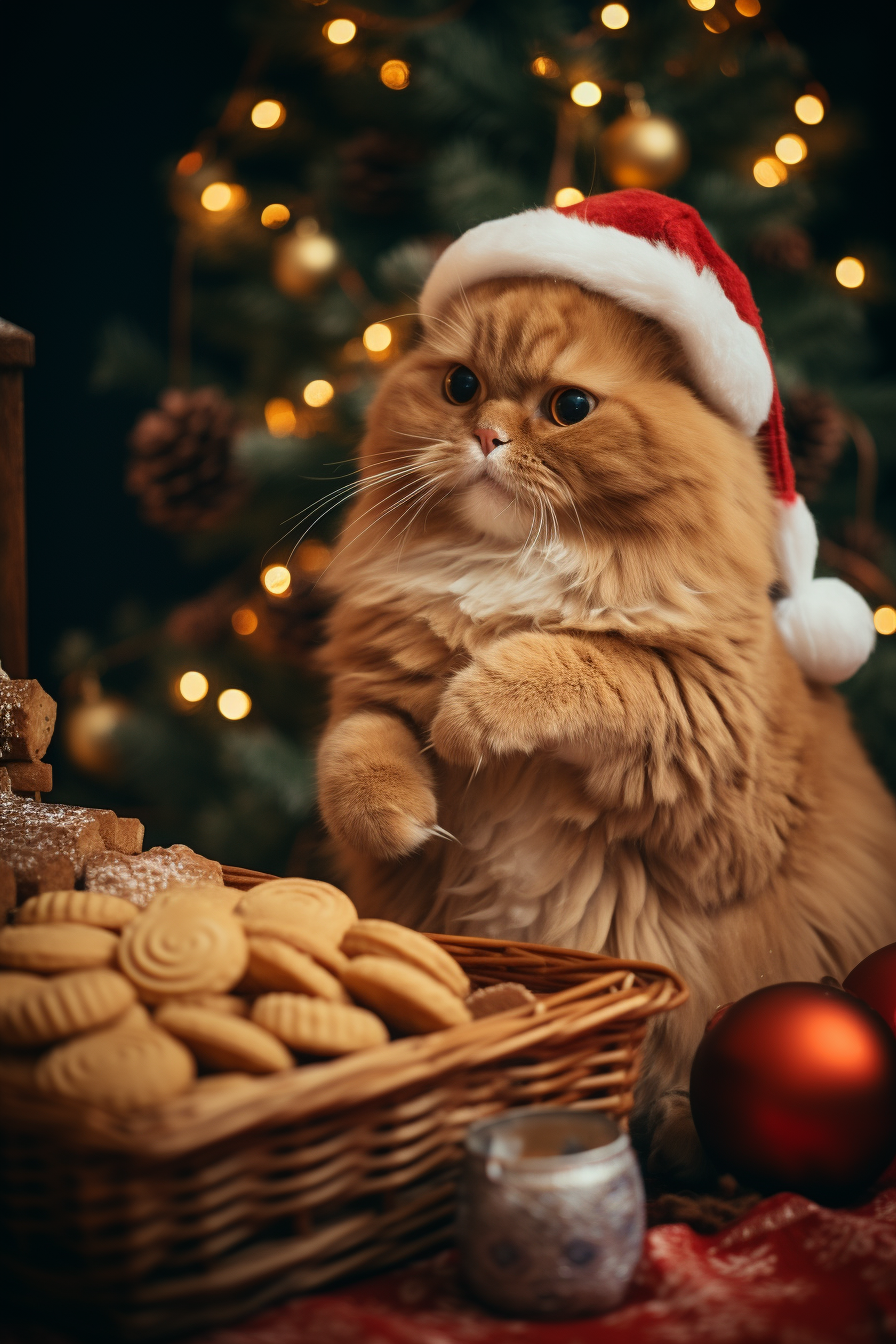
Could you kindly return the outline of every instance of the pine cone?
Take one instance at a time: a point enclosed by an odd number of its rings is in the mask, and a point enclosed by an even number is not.
[[[752,244],[752,251],[759,261],[770,268],[794,272],[802,271],[808,268],[813,259],[813,248],[812,239],[806,231],[796,226],[780,226],[762,231]]]
[[[148,524],[174,532],[212,527],[237,506],[245,493],[245,483],[234,467],[231,456],[235,418],[233,406],[215,388],[203,388],[192,392],[170,389],[160,394],[159,409],[143,413],[127,440],[132,454],[126,468],[125,489],[139,498],[141,515]]]
[[[828,393],[804,388],[790,395],[785,412],[785,420],[798,491],[809,501],[818,500],[848,440],[848,429],[843,411]]]
[[[368,128],[338,148],[342,163],[342,195],[345,205],[355,213],[383,217],[405,211],[410,207],[416,186],[413,171],[421,157],[420,148],[407,138]]]

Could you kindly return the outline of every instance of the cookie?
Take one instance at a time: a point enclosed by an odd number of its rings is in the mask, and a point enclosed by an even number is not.
[[[167,848],[157,847],[134,855],[108,851],[91,858],[85,863],[83,872],[86,888],[125,897],[139,908],[147,907],[156,893],[175,885],[202,887],[224,885],[221,864],[197,854],[186,845],[176,844]]]
[[[190,1046],[201,1062],[212,1067],[227,1070],[236,1069],[258,1074],[277,1072],[293,1067],[293,1057],[279,1039],[254,1021],[244,1020],[199,1007],[171,1002],[160,1007],[156,1013],[156,1022]]]
[[[0,965],[46,973],[55,973],[97,966],[111,965],[114,961],[118,942],[117,936],[107,930],[70,922],[56,922],[39,924],[9,926],[0,930]]]
[[[38,987],[0,1007],[0,1041],[13,1046],[36,1046],[59,1041],[80,1032],[104,1025],[122,1014],[136,999],[136,992],[132,984],[119,972],[106,968],[93,968],[60,975],[41,981]]]
[[[298,992],[332,1001],[348,1003],[348,996],[338,980],[309,956],[277,938],[249,936],[249,950],[248,977],[250,983],[263,989]]]
[[[247,918],[243,923],[247,936],[274,937],[311,957],[334,974],[339,975],[349,960],[330,939],[316,933],[299,923],[283,919]]]
[[[470,1010],[453,992],[424,972],[406,962],[383,956],[361,955],[351,960],[342,975],[342,981],[353,997],[376,1012],[394,1029],[410,1034],[423,1033],[471,1021]]]
[[[30,1054],[19,1051],[12,1052],[0,1051],[0,1087],[33,1094],[36,1090],[35,1081],[36,1069],[39,1057],[36,1053]]]
[[[0,1010],[7,1004],[45,983],[43,977],[25,972],[9,971],[1,971],[0,976]]]
[[[16,913],[17,924],[30,924],[62,921],[95,926],[112,930],[119,929],[136,917],[138,912],[134,906],[120,898],[101,893],[75,890],[45,891],[27,900]]]
[[[39,1061],[35,1077],[36,1086],[45,1094],[72,1099],[120,1114],[163,1103],[187,1090],[195,1078],[195,1062],[189,1050],[167,1032],[156,1026],[117,1024],[110,1027],[81,1035],[54,1048]]]
[[[349,958],[364,955],[390,956],[415,966],[439,981],[458,996],[464,998],[470,993],[471,986],[468,977],[455,960],[441,947],[423,934],[386,920],[376,919],[361,919],[349,929],[342,940],[341,949]]]
[[[251,1013],[252,1021],[264,1027],[297,1052],[322,1056],[340,1056],[387,1043],[389,1039],[388,1031],[379,1017],[363,1008],[292,993],[270,993],[257,998]]]
[[[357,921],[357,911],[348,897],[343,892],[327,883],[298,878],[285,878],[263,882],[244,894],[237,908],[237,913],[247,919],[282,919],[299,923],[321,937],[328,937],[338,945],[346,930]]]
[[[243,977],[248,961],[248,945],[239,920],[225,910],[216,910],[203,901],[174,901],[160,909],[146,913],[124,927],[118,952],[119,966],[136,986],[141,998],[150,1003],[157,1003],[186,994],[227,992]]]
[[[146,908],[148,912],[155,912],[174,902],[191,902],[201,900],[217,909],[231,913],[240,901],[243,893],[236,889],[220,886],[172,886],[154,894]]]
[[[193,1006],[220,1013],[230,1016],[245,1017],[249,1016],[249,1006],[246,1000],[234,994],[199,993],[180,997],[174,1002],[188,1006]]]
[[[523,985],[513,982],[505,982],[486,986],[468,995],[465,1001],[474,1021],[506,1010],[536,1003],[535,995]]]

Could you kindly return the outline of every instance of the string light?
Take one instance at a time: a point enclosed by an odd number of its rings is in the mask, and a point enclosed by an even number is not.
[[[260,129],[272,129],[278,127],[286,120],[286,110],[284,105],[277,100],[267,99],[259,102],[252,108],[250,116],[253,125]]]
[[[231,618],[231,623],[234,630],[238,635],[245,637],[254,633],[258,626],[258,618],[255,612],[249,607],[243,607],[235,611]]]
[[[602,92],[599,86],[592,81],[581,81],[574,85],[570,92],[570,98],[576,105],[584,107],[594,107],[601,101]]]
[[[756,161],[753,167],[753,177],[759,185],[768,188],[776,187],[786,181],[788,176],[787,169],[782,162],[776,158],[765,156]]]
[[[540,77],[547,78],[556,78],[560,73],[560,67],[552,58],[545,56],[538,56],[533,61],[530,68],[533,74]]]
[[[807,157],[807,143],[797,134],[787,134],[779,138],[775,146],[775,153],[782,162],[789,165],[797,164]]]
[[[188,176],[195,174],[202,167],[203,159],[201,152],[197,151],[192,151],[183,155],[179,160],[176,166],[177,175]]]
[[[266,227],[272,229],[278,229],[288,222],[290,218],[290,211],[285,205],[278,203],[272,203],[264,208],[261,214],[261,223]]]
[[[735,10],[744,17],[751,18],[759,14],[761,10],[760,0],[735,0]]]
[[[700,12],[705,12],[710,10],[715,7],[716,0],[688,0],[688,3],[691,8]]]
[[[378,322],[367,327],[363,333],[362,339],[365,349],[369,352],[377,353],[386,351],[392,342],[392,332],[386,324]]]
[[[835,271],[835,277],[841,286],[851,289],[861,286],[865,278],[865,268],[861,261],[854,257],[844,257],[837,264]]]
[[[330,402],[334,395],[334,388],[328,381],[320,379],[310,381],[303,391],[303,398],[307,405],[316,408],[324,406]]]
[[[199,671],[192,670],[184,673],[180,678],[178,684],[178,689],[182,698],[189,703],[198,703],[208,694],[209,686],[207,678]]]
[[[567,207],[576,204],[584,199],[584,194],[578,189],[574,187],[565,187],[560,189],[555,193],[554,200],[555,207]]]
[[[331,554],[330,549],[324,544],[311,538],[301,544],[296,553],[296,559],[299,567],[304,573],[313,574],[320,573],[329,563]]]
[[[269,431],[273,437],[286,437],[292,434],[296,426],[296,415],[295,408],[292,402],[285,398],[273,398],[266,402],[264,409],[265,420]]]
[[[219,695],[217,701],[217,708],[223,717],[232,721],[237,721],[246,717],[252,709],[252,703],[250,697],[242,690],[235,688],[228,688]]]
[[[380,68],[380,79],[385,86],[393,90],[401,90],[408,86],[411,70],[406,62],[396,59],[385,61]]]
[[[620,3],[610,3],[600,10],[600,19],[604,26],[611,30],[620,30],[628,24],[630,16],[628,10]]]
[[[237,184],[230,184],[223,182],[216,182],[207,186],[201,194],[200,199],[201,204],[208,212],[217,213],[236,210],[245,203],[246,194],[243,188]]]
[[[888,636],[896,633],[896,608],[886,605],[876,609],[874,613],[874,625],[877,632],[882,635]]]
[[[342,18],[329,21],[323,28],[323,34],[333,45],[344,45],[352,41],[356,34],[357,30],[356,24],[350,20]]]
[[[795,113],[799,120],[808,125],[815,125],[822,121],[825,114],[825,108],[820,99],[814,95],[804,94],[797,99],[794,106]]]
[[[275,596],[282,596],[288,593],[291,583],[291,575],[289,569],[281,564],[273,564],[266,567],[261,573],[261,582],[266,591]]]

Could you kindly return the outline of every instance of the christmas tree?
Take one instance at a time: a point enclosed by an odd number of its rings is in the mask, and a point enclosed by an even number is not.
[[[134,326],[109,327],[94,375],[100,388],[139,387],[161,399],[135,426],[128,448],[126,484],[146,521],[170,536],[183,564],[217,575],[213,587],[171,611],[136,614],[90,643],[74,634],[60,647],[69,766],[61,790],[146,816],[149,842],[184,841],[224,861],[275,871],[327,871],[314,813],[313,744],[324,714],[324,691],[313,666],[325,601],[317,584],[344,506],[357,487],[353,456],[378,379],[416,337],[415,298],[435,257],[462,229],[513,211],[631,185],[658,188],[692,203],[752,281],[785,400],[798,483],[820,522],[822,571],[845,577],[870,600],[882,636],[896,630],[896,385],[881,379],[863,305],[882,280],[869,257],[850,256],[847,237],[816,257],[812,229],[835,189],[848,139],[845,120],[759,0],[642,0],[598,6],[542,0],[405,0],[366,11],[329,1],[255,0],[243,8],[247,61],[214,126],[198,132],[166,170],[173,228],[170,350],[162,353]],[[873,758],[896,787],[896,640],[883,639],[869,664],[844,688]]]

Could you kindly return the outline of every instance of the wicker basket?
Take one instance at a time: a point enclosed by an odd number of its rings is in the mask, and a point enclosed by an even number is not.
[[[441,1245],[450,1237],[457,1169],[463,1136],[469,1122],[514,1106],[536,1103],[602,1110],[626,1120],[648,1017],[684,1002],[688,992],[677,974],[658,966],[527,944],[442,936],[435,939],[457,958],[477,986],[511,979],[542,995],[537,1003],[468,1024],[266,1078],[226,1075],[202,1079],[192,1092],[152,1111],[124,1117],[59,1107],[14,1091],[5,1098],[0,1126],[0,1221],[3,1277],[30,1306],[98,1336],[144,1340],[224,1324],[285,1296],[321,1287],[350,1274],[379,1270]],[[227,883],[245,888],[261,880],[261,875],[225,869]]]

